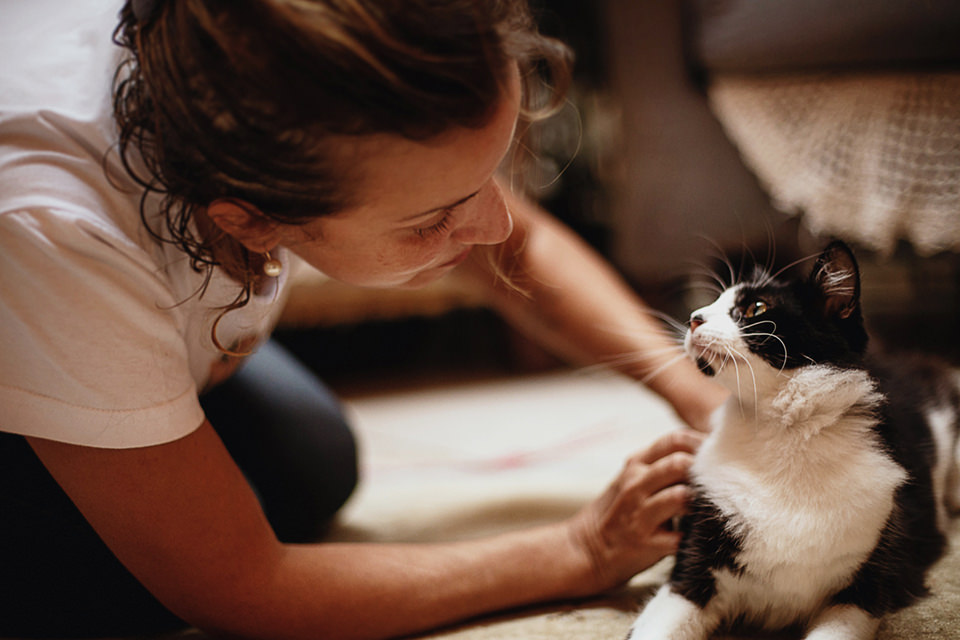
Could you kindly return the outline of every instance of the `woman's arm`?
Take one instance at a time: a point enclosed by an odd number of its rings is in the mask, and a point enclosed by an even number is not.
[[[603,496],[566,522],[481,540],[447,544],[339,544],[283,545],[276,540],[250,488],[208,422],[191,435],[167,444],[135,449],[113,450],[84,447],[33,438],[29,442],[45,465],[118,558],[165,605],[188,622],[210,631],[253,638],[384,638],[432,628],[483,613],[527,603],[592,594],[621,582],[675,549],[676,535],[659,526],[681,511],[687,494],[682,484],[697,440],[680,434],[658,442],[642,456],[632,459],[614,484]]]
[[[648,309],[611,266],[570,230],[531,203],[503,189],[515,221],[515,231],[505,245],[479,250],[465,266],[471,280],[487,291],[494,306],[525,333],[573,363],[609,365],[643,382],[671,403],[681,418],[698,430],[707,430],[708,415],[726,398],[727,392],[702,375],[650,313]],[[493,274],[491,263],[505,276],[506,280]]]

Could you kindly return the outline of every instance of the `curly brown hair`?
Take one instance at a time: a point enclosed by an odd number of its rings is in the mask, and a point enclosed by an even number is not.
[[[233,308],[246,303],[263,260],[198,216],[215,199],[231,198],[253,205],[259,214],[285,224],[298,224],[347,207],[354,196],[349,169],[334,164],[327,142],[334,136],[388,133],[421,140],[456,126],[482,126],[500,97],[508,64],[518,63],[525,83],[523,114],[530,118],[559,105],[569,84],[571,53],[564,44],[539,33],[526,0],[161,0],[146,19],[138,20],[128,0],[113,38],[132,54],[117,71],[113,101],[119,132],[119,151],[127,170],[145,189],[140,213],[150,193],[161,193],[162,228],[148,230],[183,249],[198,272],[220,266],[244,287]],[[146,174],[136,172],[133,151],[141,157]]]

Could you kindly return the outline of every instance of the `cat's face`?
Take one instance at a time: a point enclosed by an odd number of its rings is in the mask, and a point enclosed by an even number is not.
[[[855,366],[861,359],[867,342],[859,307],[859,275],[855,260],[849,249],[841,243],[833,243],[822,253],[808,279],[788,279],[762,274],[726,289],[715,302],[694,312],[685,339],[685,349],[705,373],[714,377],[736,394],[772,384],[791,371],[810,364],[831,364],[842,367]]]

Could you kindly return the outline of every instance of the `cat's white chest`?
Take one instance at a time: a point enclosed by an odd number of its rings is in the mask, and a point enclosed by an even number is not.
[[[821,425],[814,434],[804,432],[802,424],[793,428],[758,424],[731,405],[714,434],[702,445],[690,474],[726,518],[733,532],[741,536],[741,551],[736,560],[745,567],[743,573],[717,572],[718,596],[732,608],[763,606],[767,623],[787,623],[818,606],[825,597],[842,587],[874,548],[893,507],[895,490],[905,479],[905,471],[877,447],[861,418],[841,419],[832,424]]]

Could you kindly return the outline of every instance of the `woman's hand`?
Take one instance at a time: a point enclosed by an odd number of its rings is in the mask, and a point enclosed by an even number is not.
[[[574,539],[591,564],[593,584],[583,586],[593,593],[617,586],[676,550],[681,533],[668,529],[668,523],[684,511],[689,495],[689,489],[685,484],[694,453],[706,436],[689,429],[668,434],[628,460],[619,476],[601,496],[588,505],[568,522]]]

